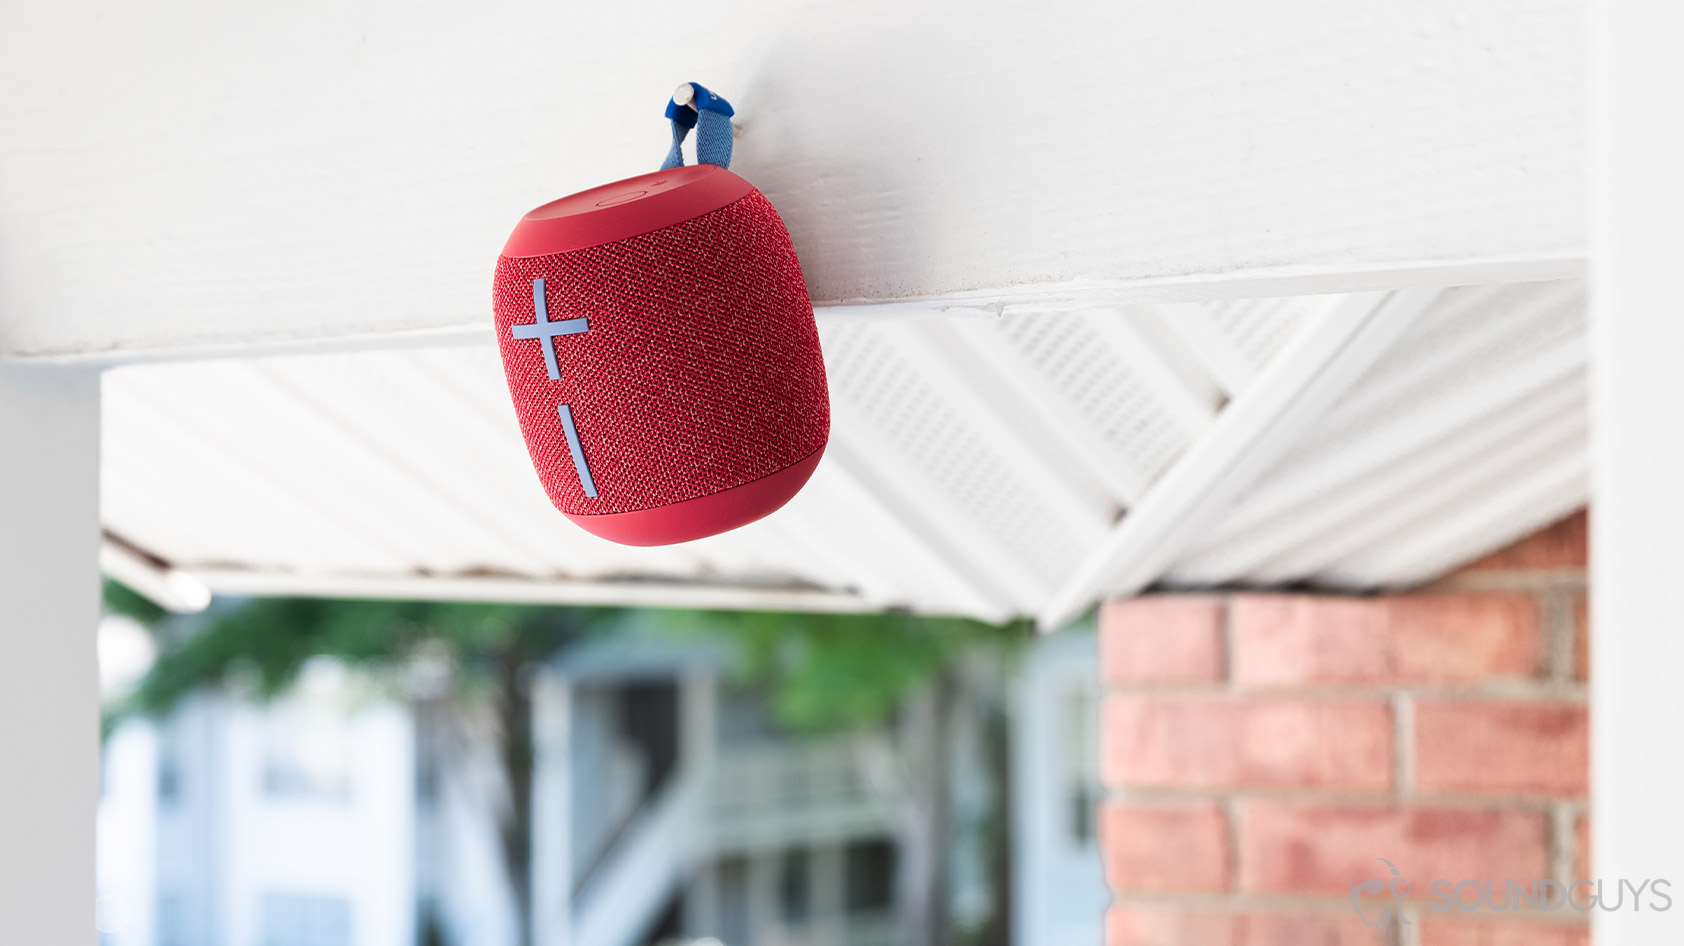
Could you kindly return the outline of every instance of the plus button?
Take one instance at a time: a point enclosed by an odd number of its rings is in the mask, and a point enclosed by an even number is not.
[[[540,339],[548,376],[551,380],[559,380],[560,376],[554,346],[554,339],[558,336],[585,333],[588,329],[588,319],[580,317],[551,322],[548,317],[543,278],[534,278],[533,283],[533,295],[536,318],[535,323],[517,324],[511,327],[512,338],[521,339]]]

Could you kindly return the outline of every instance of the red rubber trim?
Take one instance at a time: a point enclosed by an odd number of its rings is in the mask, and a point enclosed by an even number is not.
[[[780,508],[802,488],[817,467],[823,453],[822,446],[807,457],[783,469],[724,491],[690,500],[633,512],[597,515],[564,514],[567,518],[591,533],[621,544],[633,546],[665,545],[694,540],[728,531],[765,517]]]
[[[660,229],[709,213],[747,196],[755,188],[744,179],[717,165],[693,165],[642,175],[583,191],[551,202],[531,211],[518,223],[503,249],[504,257],[544,256],[615,242]]]

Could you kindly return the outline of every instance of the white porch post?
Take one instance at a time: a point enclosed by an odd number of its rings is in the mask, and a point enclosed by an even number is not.
[[[1684,127],[1677,110],[1684,83],[1684,8],[1664,0],[1598,0],[1592,3],[1593,354],[1592,668],[1594,876],[1612,880],[1667,879],[1675,897],[1684,886],[1684,761],[1684,598],[1684,427],[1684,281],[1678,279],[1684,260]],[[1677,937],[1684,915],[1635,911],[1596,914],[1597,946],[1639,946]]]
[[[570,946],[574,921],[572,913],[572,823],[573,819],[571,739],[573,694],[571,681],[555,670],[548,667],[535,676],[532,704],[535,751],[533,831],[532,844],[532,927],[535,946]]]
[[[99,499],[98,488],[99,378],[96,370],[0,365],[0,938],[9,943],[94,943],[94,832],[98,785],[99,695],[95,644],[99,604]]]

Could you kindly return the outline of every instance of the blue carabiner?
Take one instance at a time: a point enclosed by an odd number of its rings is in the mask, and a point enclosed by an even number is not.
[[[692,126],[697,128],[697,164],[712,164],[725,168],[729,167],[732,151],[732,128],[730,120],[735,111],[727,101],[698,83],[691,82],[692,98],[690,104],[681,104],[669,97],[664,114],[671,121],[672,143],[660,170],[672,169],[684,165],[681,146]]]

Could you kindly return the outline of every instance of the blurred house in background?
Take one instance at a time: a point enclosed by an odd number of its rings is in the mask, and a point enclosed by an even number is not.
[[[561,654],[533,684],[538,760],[534,787],[535,942],[541,946],[716,942],[739,946],[885,946],[903,941],[927,858],[925,825],[934,732],[928,705],[907,705],[891,729],[833,736],[792,734],[774,723],[765,693],[732,684],[725,654],[715,646],[618,636],[587,641]],[[420,702],[408,702],[326,660],[310,665],[296,689],[267,704],[224,692],[193,698],[164,722],[125,721],[108,738],[100,819],[99,877],[105,946],[502,946],[515,936],[494,814],[505,798],[485,735]],[[1010,818],[996,818],[976,724],[961,707],[949,735],[947,792],[948,890],[958,918],[992,911],[979,844],[985,831],[1015,825],[1013,915],[1017,942],[1094,943],[1108,896],[1101,878],[1093,815],[1098,787],[1093,634],[1077,630],[1040,639],[1018,673]],[[136,648],[137,627],[114,617],[101,635],[106,649]]]
[[[426,848],[435,814],[418,787],[416,720],[409,710],[324,662],[310,667],[296,691],[267,706],[221,693],[195,697],[164,722],[129,721],[108,737],[100,810],[98,875],[106,946],[209,946],[228,942],[284,946],[416,942],[417,899],[430,865]]]

